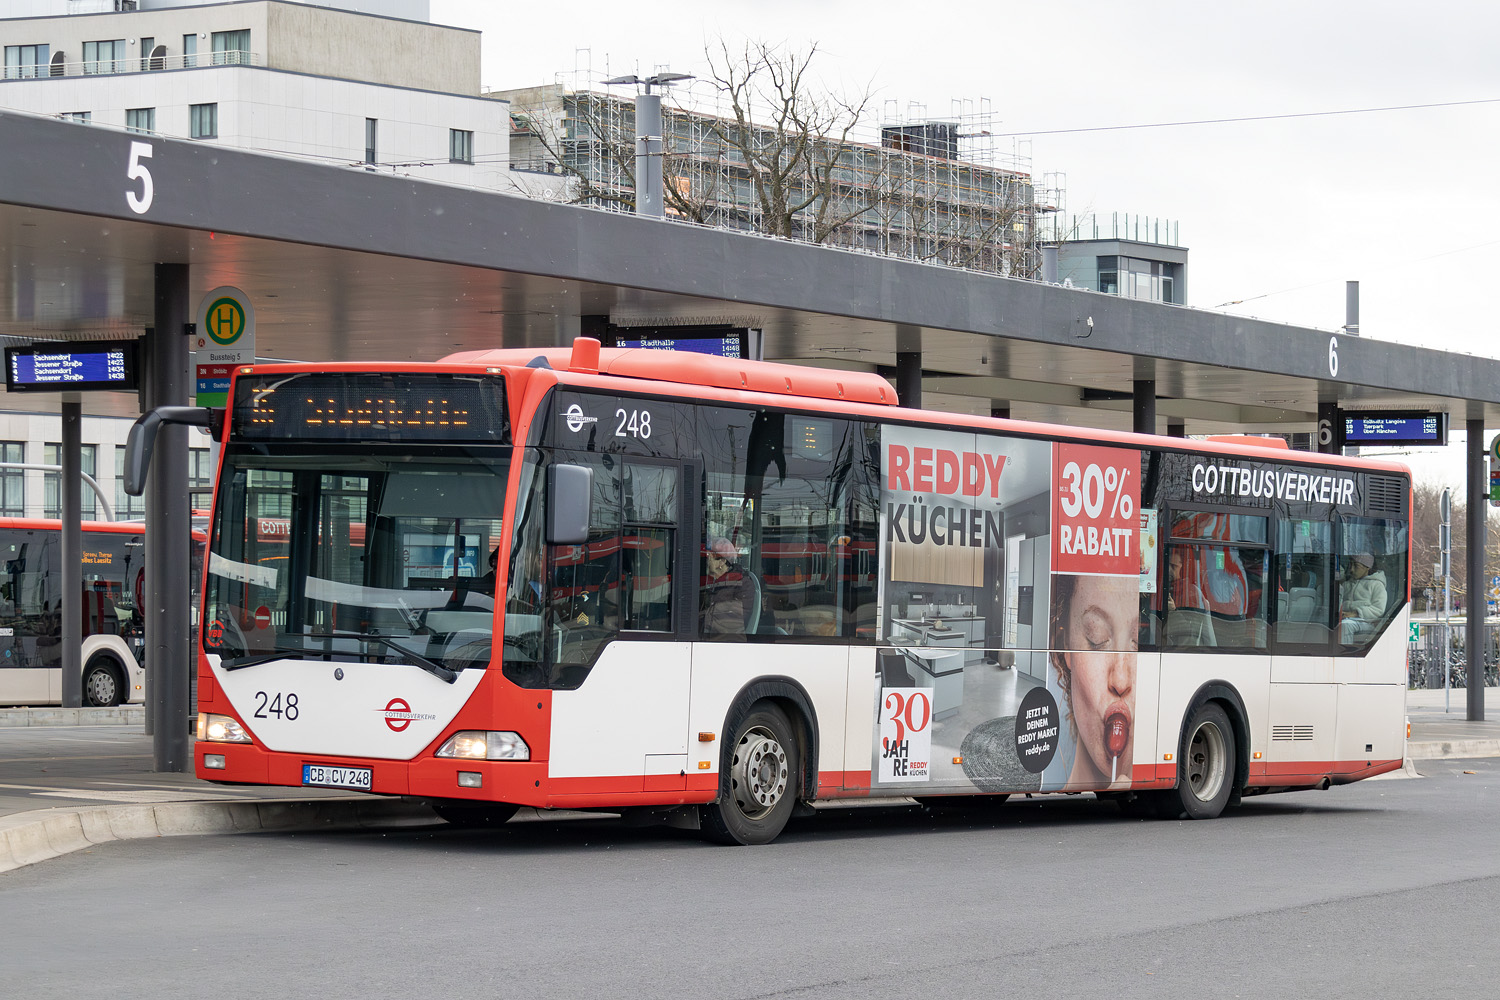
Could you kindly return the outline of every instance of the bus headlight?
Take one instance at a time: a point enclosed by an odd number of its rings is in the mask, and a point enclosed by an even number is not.
[[[197,739],[210,742],[247,743],[252,741],[250,736],[238,721],[228,716],[206,713],[199,713],[197,719]]]
[[[498,760],[529,760],[529,746],[519,734],[509,731],[460,731],[449,737],[436,753],[437,757]]]

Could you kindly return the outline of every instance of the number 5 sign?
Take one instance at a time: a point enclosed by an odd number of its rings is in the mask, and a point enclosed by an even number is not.
[[[1054,573],[1138,576],[1142,570],[1139,549],[1139,499],[1140,453],[1135,450],[1057,443],[1053,466],[1056,476],[1053,507]]]

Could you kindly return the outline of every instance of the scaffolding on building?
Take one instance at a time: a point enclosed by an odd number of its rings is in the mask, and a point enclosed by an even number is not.
[[[1039,217],[1057,211],[1061,193],[1051,189],[1041,202],[1032,180],[1029,144],[1013,139],[1002,148],[995,111],[989,99],[953,100],[947,116],[934,118],[923,105],[886,101],[873,120],[856,122],[848,132],[817,139],[806,154],[811,169],[790,180],[797,187],[769,209],[757,192],[753,170],[741,147],[770,148],[776,140],[770,124],[750,124],[752,143],[746,142],[721,90],[705,85],[674,89],[663,107],[665,204],[668,215],[697,224],[763,233],[860,251],[1001,274],[1032,277],[1040,270]],[[628,95],[609,91],[584,57],[553,86],[526,92],[531,104],[513,95],[513,162],[521,169],[542,160],[574,179],[573,201],[606,210],[631,211],[634,204],[634,106]],[[775,214],[780,204],[799,205],[787,219]]]

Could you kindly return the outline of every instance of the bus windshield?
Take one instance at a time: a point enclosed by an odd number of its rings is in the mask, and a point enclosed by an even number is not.
[[[230,669],[279,658],[413,663],[451,680],[454,671],[489,664],[493,629],[495,553],[499,544],[511,448],[495,446],[431,446],[420,455],[354,442],[232,448],[225,458],[209,558],[203,648]]]

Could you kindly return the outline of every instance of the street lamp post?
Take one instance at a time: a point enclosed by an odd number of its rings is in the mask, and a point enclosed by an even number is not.
[[[644,85],[644,91],[635,96],[636,145],[635,167],[636,214],[660,218],[664,216],[663,173],[663,124],[660,94],[652,93],[652,87],[694,78],[690,74],[663,72],[645,78],[629,75],[604,81],[606,85]]]

